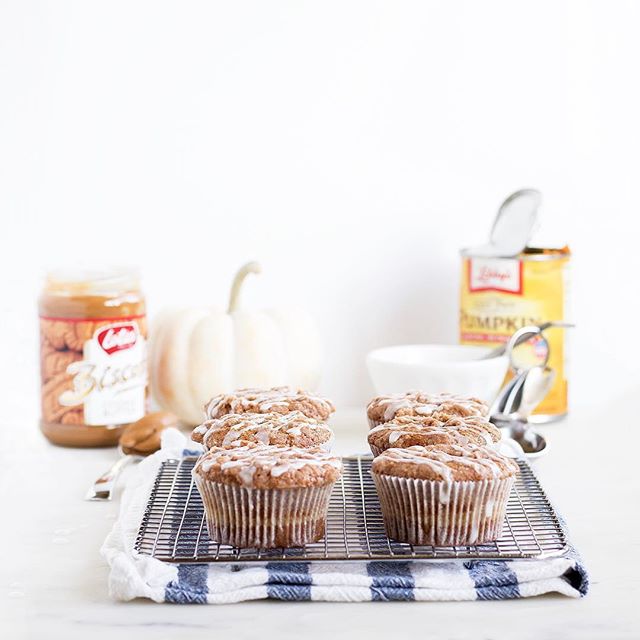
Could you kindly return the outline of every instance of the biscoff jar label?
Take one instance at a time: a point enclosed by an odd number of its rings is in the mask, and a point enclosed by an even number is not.
[[[546,322],[561,322],[567,319],[569,249],[553,250],[526,249],[517,258],[511,258],[463,256],[460,303],[459,336],[461,344],[486,346],[504,343],[519,329],[527,325],[539,325]],[[550,328],[545,333],[549,354],[548,364],[557,374],[552,389],[533,414],[551,419],[567,412],[567,354],[564,329]],[[532,339],[529,344],[531,365],[546,359],[546,344],[540,340]],[[545,353],[540,352],[544,347]]]
[[[126,424],[137,420],[144,415],[147,379],[146,358],[146,323],[144,315],[127,317],[80,319],[40,317],[41,341],[42,402],[42,415],[45,422],[72,425],[100,426]]]

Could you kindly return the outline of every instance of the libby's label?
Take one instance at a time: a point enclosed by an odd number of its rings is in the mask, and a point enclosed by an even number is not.
[[[475,258],[468,260],[469,279],[469,291],[502,291],[507,293],[522,294],[522,262],[518,260],[505,259]]]
[[[133,422],[144,415],[147,383],[146,346],[142,317],[95,320],[71,320],[51,318],[41,318],[41,343],[42,399],[43,419],[47,422],[60,422],[64,424],[83,424],[91,426],[98,426]]]

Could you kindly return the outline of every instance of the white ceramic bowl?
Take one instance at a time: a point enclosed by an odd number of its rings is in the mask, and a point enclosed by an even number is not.
[[[405,345],[388,347],[375,350],[369,353],[366,360],[369,373],[378,394],[400,393],[411,390],[419,390],[427,392],[446,392],[477,397],[491,404],[500,389],[508,367],[507,355],[481,360],[482,356],[491,351],[493,347],[482,347],[455,345],[433,345]]]

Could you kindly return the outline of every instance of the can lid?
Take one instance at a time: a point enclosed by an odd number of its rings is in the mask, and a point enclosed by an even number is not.
[[[501,205],[494,221],[490,234],[489,243],[468,249],[464,252],[474,255],[490,257],[510,257],[518,255],[524,250],[532,235],[536,225],[538,211],[542,198],[541,193],[534,189],[522,189],[511,194]]]

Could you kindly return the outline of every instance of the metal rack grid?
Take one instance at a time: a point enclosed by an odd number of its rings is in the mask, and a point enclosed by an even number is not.
[[[344,468],[342,479],[337,483],[331,497],[324,540],[303,547],[270,550],[258,549],[240,549],[219,544],[209,538],[201,498],[191,478],[191,471],[196,461],[195,457],[165,461],[159,471],[145,511],[135,544],[135,550],[163,561],[178,563],[303,561],[414,560],[543,558],[562,554],[567,544],[560,522],[535,475],[526,461],[519,461],[520,469],[508,503],[506,519],[502,537],[494,543],[472,546],[443,547],[419,546],[396,542],[386,537],[380,506],[373,481],[369,473],[371,456],[352,456],[343,458]]]

